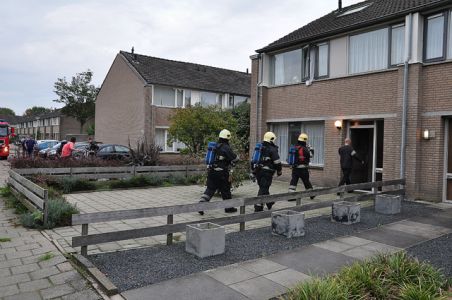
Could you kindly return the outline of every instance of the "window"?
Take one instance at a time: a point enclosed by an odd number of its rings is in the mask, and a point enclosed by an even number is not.
[[[248,102],[248,97],[244,96],[230,95],[229,98],[229,107],[231,108],[239,106],[240,104],[244,102]]]
[[[173,88],[160,86],[154,86],[154,96],[153,103],[156,105],[171,107],[175,107],[175,91]]]
[[[185,106],[182,104],[184,104],[183,102],[184,98],[183,94],[183,90],[179,89],[177,89],[176,92],[176,99],[177,107],[181,107]]]
[[[114,152],[113,146],[106,146],[99,150],[100,153],[110,153]]]
[[[281,160],[286,162],[288,155],[288,150],[291,145],[295,145],[298,140],[298,136],[303,132],[309,136],[308,144],[314,149],[314,156],[311,160],[311,165],[323,166],[324,162],[324,122],[295,122],[293,123],[274,123],[271,127],[276,136],[277,136],[276,143],[279,147]]]
[[[186,106],[190,106],[191,104],[191,90],[185,90],[184,93],[185,97],[184,95],[185,99],[185,104]]]
[[[155,131],[155,144],[160,148],[162,152],[175,152],[180,150],[181,149],[185,148],[185,145],[182,143],[177,141],[172,143],[169,141],[169,137],[168,130],[165,128],[156,128]]]
[[[393,26],[391,29],[391,65],[395,65],[400,64],[404,62],[405,46],[405,25],[403,24],[401,25]]]
[[[379,70],[387,68],[388,64],[388,28],[384,28],[382,29],[356,35],[350,36],[349,59],[349,70],[350,74]]]
[[[217,104],[217,96],[219,96],[215,93],[209,92],[200,92],[201,104],[202,106],[206,106],[215,105]]]
[[[276,85],[288,84],[297,83],[301,82],[301,72],[302,68],[301,66],[302,50],[300,49],[295,50],[275,55],[272,60],[273,64],[273,83]]]
[[[445,19],[446,21],[445,13],[435,15],[426,18],[425,42],[424,57],[426,61],[440,60],[444,58],[444,41]]]
[[[328,76],[329,66],[329,45],[326,43],[322,44],[317,45],[317,55],[316,59],[317,63],[316,62],[317,72],[317,77],[319,78]]]
[[[116,145],[115,147],[115,151],[118,153],[129,153],[129,148],[128,148],[124,146]]]
[[[302,56],[303,62],[302,60],[303,68],[303,80],[306,80],[310,78],[310,51],[309,47],[304,47],[302,51],[303,58]]]
[[[219,107],[223,107],[223,100],[224,96],[223,94],[219,94],[218,93],[217,104]]]
[[[450,11],[449,14],[449,20],[448,25],[449,23],[448,30],[448,54],[447,56],[449,59],[452,58],[452,11]]]

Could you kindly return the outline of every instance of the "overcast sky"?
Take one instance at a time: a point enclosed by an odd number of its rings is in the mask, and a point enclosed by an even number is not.
[[[2,0],[0,12],[0,107],[9,107],[20,115],[30,106],[56,107],[53,85],[57,78],[65,77],[69,79],[77,73],[90,69],[94,72],[94,84],[101,84],[116,54],[121,50],[129,51],[133,45],[136,53],[176,60],[191,62],[244,71],[251,66],[249,58],[255,50],[264,46],[315,19],[337,8],[337,0],[138,0],[131,1],[106,0]],[[344,7],[362,0],[343,0]]]

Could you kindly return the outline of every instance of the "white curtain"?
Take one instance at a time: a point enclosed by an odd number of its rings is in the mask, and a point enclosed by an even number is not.
[[[444,15],[438,15],[427,18],[427,30],[426,55],[426,59],[431,59],[441,57],[443,56],[443,50],[444,28]]]
[[[301,82],[301,49],[291,51],[275,55],[273,59],[274,59],[274,84],[277,85],[295,83]]]
[[[175,105],[175,91],[173,88],[161,86],[154,86],[154,96],[153,103],[156,105],[166,106],[170,107],[174,107]]]
[[[404,62],[405,44],[405,27],[404,25],[402,26],[398,26],[392,27],[391,49],[391,64],[394,65],[400,64]]]
[[[448,38],[448,56],[447,56],[450,60],[452,57],[452,11],[450,11],[449,14],[450,18],[449,19]]]
[[[387,68],[388,62],[388,31],[387,27],[382,29],[352,36],[350,38],[350,50],[349,69],[351,74],[383,69]]]
[[[318,45],[318,76],[320,77],[329,75],[328,74],[328,44],[320,44],[322,45]]]
[[[155,139],[154,141],[157,146],[158,146],[163,150],[161,151],[166,151],[165,130],[166,131],[165,129],[155,129]]]
[[[311,165],[324,165],[324,122],[306,122],[301,125],[301,132],[305,132],[309,137],[308,142],[310,146],[314,149],[314,156],[311,160]]]
[[[281,160],[281,161],[285,162],[287,160],[288,154],[288,147],[289,143],[288,138],[288,124],[286,123],[273,123],[271,126],[272,130],[275,134],[277,138],[275,143],[279,148],[279,152]]]

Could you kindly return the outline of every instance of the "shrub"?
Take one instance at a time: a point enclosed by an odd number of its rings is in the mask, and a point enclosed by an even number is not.
[[[72,214],[76,214],[80,212],[76,207],[68,202],[63,198],[58,199],[48,199],[48,218],[46,226],[44,226],[43,221],[43,216],[41,212],[29,212],[25,213],[20,216],[20,221],[24,227],[40,229],[50,229],[59,226],[67,226],[71,225],[71,220]]]
[[[430,265],[410,257],[404,252],[400,252],[392,255],[380,255],[370,260],[356,263],[350,266],[344,268],[336,275],[331,275],[323,279],[315,279],[301,284],[289,292],[287,299],[328,299],[329,293],[333,291],[342,292],[336,299],[445,299],[444,291],[450,288],[450,284],[442,274],[437,269]]]
[[[131,149],[130,153],[131,157],[130,160],[133,165],[146,166],[156,166],[159,160],[160,150],[161,150],[159,146],[153,143],[150,143],[144,135],[142,138],[137,141],[135,149],[130,146],[130,139],[129,142],[129,148]]]
[[[123,166],[124,162],[116,160],[106,160],[97,158],[83,159],[79,159],[75,160],[71,159],[61,159],[53,160],[37,158],[13,158],[10,162],[12,169],[37,168],[54,168],[87,167],[106,167]]]
[[[70,193],[78,191],[81,191],[96,190],[96,184],[93,182],[86,179],[72,178],[68,178],[66,177],[60,180],[59,181],[59,186],[63,193]]]
[[[150,177],[142,175],[138,175],[140,176],[135,176],[128,179],[123,179],[115,181],[110,182],[110,188],[114,189],[115,188],[121,188],[142,187],[149,186],[151,185],[151,181]]]

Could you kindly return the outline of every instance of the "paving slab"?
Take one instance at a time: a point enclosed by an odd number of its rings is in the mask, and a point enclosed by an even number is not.
[[[307,275],[292,269],[286,269],[275,272],[264,275],[264,277],[278,284],[286,287],[287,288],[292,288],[301,282],[305,281],[310,279],[311,277]]]
[[[123,297],[128,300],[140,300],[145,299],[150,300],[173,299],[196,300],[209,300],[213,299],[218,300],[245,300],[247,298],[238,292],[226,286],[207,275],[203,274],[195,274],[189,276],[175,279],[137,289],[127,291],[122,293]]]
[[[326,274],[335,272],[345,265],[352,263],[355,259],[351,257],[314,246],[309,246],[301,249],[297,249],[293,251],[281,253],[267,258],[272,261],[291,268],[308,275],[322,276]]]
[[[440,226],[436,226],[428,224],[405,220],[395,223],[386,225],[385,227],[392,230],[395,230],[424,237],[425,238],[429,239],[441,236],[441,235],[446,234],[452,232],[452,229]]]
[[[365,239],[378,242],[396,247],[405,248],[409,247],[416,244],[427,240],[425,237],[390,229],[386,227],[382,227],[378,228],[372,229],[359,233],[355,236]]]
[[[258,260],[248,261],[249,262],[240,263],[240,267],[247,270],[259,275],[264,275],[270,273],[271,273],[282,270],[287,268],[287,266],[281,265],[272,261],[265,259],[256,259]]]
[[[254,273],[242,268],[239,265],[235,264],[233,265],[219,268],[212,270],[205,271],[204,273],[209,276],[226,285],[228,285],[249,279],[260,276],[258,274]]]
[[[452,212],[446,212],[435,215],[434,219],[433,217],[416,217],[409,220],[411,220],[420,223],[428,224],[438,226],[450,228],[452,228]]]
[[[249,299],[257,300],[268,299],[278,296],[286,292],[287,288],[270,280],[266,278],[261,276],[261,277],[254,278],[231,285],[229,287],[244,295]]]

